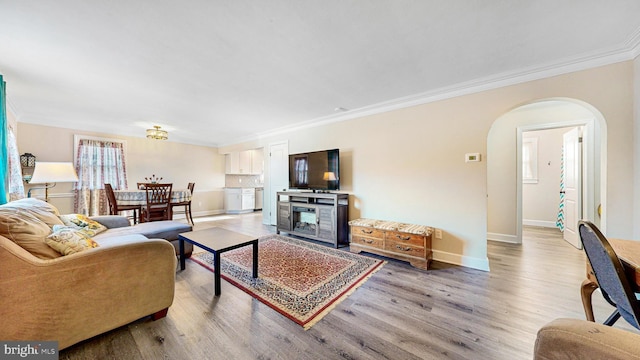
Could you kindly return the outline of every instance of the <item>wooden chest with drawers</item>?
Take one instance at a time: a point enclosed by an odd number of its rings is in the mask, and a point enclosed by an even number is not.
[[[428,226],[369,219],[357,219],[349,222],[351,233],[351,237],[350,248],[351,252],[358,253],[362,251],[373,253],[409,262],[412,266],[427,270],[432,259],[431,238],[434,229]]]

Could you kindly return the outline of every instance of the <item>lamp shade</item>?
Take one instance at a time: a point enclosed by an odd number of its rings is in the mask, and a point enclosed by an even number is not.
[[[323,180],[326,181],[333,181],[337,180],[336,176],[334,172],[324,172],[323,176]]]
[[[34,171],[29,184],[55,183],[58,182],[78,182],[78,177],[72,163],[68,162],[40,162],[36,161]]]

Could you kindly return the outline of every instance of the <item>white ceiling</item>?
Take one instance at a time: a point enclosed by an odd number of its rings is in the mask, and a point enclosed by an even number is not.
[[[322,0],[187,0],[98,0],[0,0],[0,72],[6,78],[9,107],[22,122],[141,137],[145,129],[157,124],[170,131],[170,141],[216,146],[229,144],[317,122],[335,121],[360,115],[634,58],[640,51],[640,0],[547,0],[525,1],[501,0]]]

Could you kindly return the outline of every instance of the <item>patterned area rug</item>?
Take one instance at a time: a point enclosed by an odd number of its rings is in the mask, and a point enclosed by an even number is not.
[[[278,235],[270,235],[259,239],[259,271],[257,280],[251,277],[252,262],[252,248],[248,246],[222,253],[221,270],[221,277],[282,314],[307,329],[312,326],[384,265],[384,261],[364,256]],[[214,267],[213,254],[207,252],[195,253],[190,259],[212,271]]]

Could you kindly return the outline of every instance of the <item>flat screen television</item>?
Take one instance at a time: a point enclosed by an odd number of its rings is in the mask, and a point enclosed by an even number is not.
[[[339,159],[339,149],[326,150],[289,155],[289,189],[306,189],[315,191],[340,190]]]

